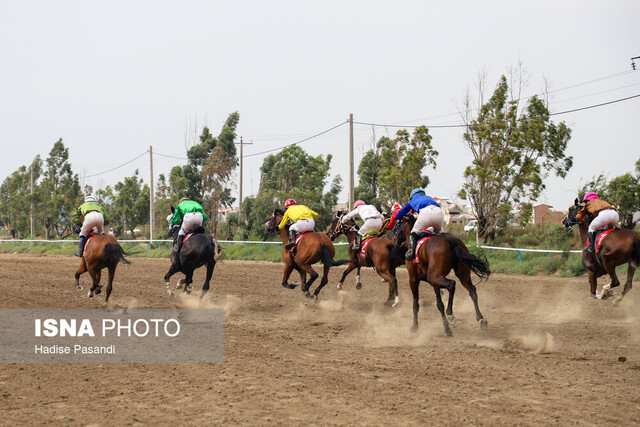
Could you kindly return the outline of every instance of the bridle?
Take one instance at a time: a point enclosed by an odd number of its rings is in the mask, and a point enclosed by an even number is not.
[[[579,205],[575,203],[574,208],[572,213],[567,213],[563,219],[563,222],[566,222],[567,226],[571,226],[581,223],[576,219]]]
[[[336,213],[335,218],[337,222],[335,226],[327,233],[330,239],[334,239],[341,234],[347,235],[348,232],[353,231],[358,231],[358,226],[354,223],[350,225],[343,223],[342,220],[345,214],[343,213],[338,216]]]
[[[265,229],[266,234],[275,234],[278,224],[276,223],[276,219],[279,214],[280,216],[280,212],[276,211],[275,211],[267,223],[267,227]]]

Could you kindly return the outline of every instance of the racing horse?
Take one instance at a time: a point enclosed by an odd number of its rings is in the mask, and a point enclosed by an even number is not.
[[[614,269],[619,265],[628,263],[627,278],[622,294],[615,302],[619,302],[632,288],[632,280],[636,269],[640,263],[640,236],[632,230],[615,228],[603,238],[596,253],[582,252],[582,263],[588,272],[591,296],[597,299],[605,299],[614,294],[613,289],[621,284]],[[562,220],[563,226],[567,228],[577,224],[579,227],[580,239],[584,249],[588,238],[588,225],[592,219],[585,209],[585,205],[576,198],[573,206],[569,207],[567,215]],[[610,275],[611,283],[603,286],[601,292],[597,292],[597,278],[606,274]]]
[[[183,292],[190,294],[193,289],[192,284],[194,271],[201,266],[206,265],[206,275],[205,280],[200,297],[201,299],[208,291],[210,286],[210,282],[216,263],[222,258],[221,249],[216,239],[206,232],[204,228],[202,226],[190,231],[185,237],[179,252],[172,251],[170,259],[171,263],[170,269],[164,277],[167,292],[170,296],[174,295],[170,287],[169,279],[174,274],[180,272],[184,274],[186,278],[178,280],[177,288],[183,287]],[[169,233],[175,240],[179,231],[179,226]],[[169,225],[173,215],[169,215],[167,218]],[[172,213],[175,212],[175,207],[171,206]]]
[[[451,337],[452,333],[449,325],[455,323],[455,318],[453,314],[453,302],[455,291],[455,281],[446,277],[452,270],[466,289],[474,304],[476,319],[483,330],[488,327],[488,323],[479,310],[476,286],[472,284],[471,275],[472,271],[482,279],[488,278],[491,273],[486,259],[481,259],[470,253],[465,244],[457,237],[448,233],[440,233],[430,238],[420,246],[416,245],[415,261],[406,261],[406,267],[409,274],[409,282],[413,297],[413,324],[411,330],[415,332],[418,328],[419,296],[419,285],[421,281],[426,281],[433,287],[436,297],[436,305],[441,314],[446,335]],[[415,220],[413,215],[405,216],[397,225],[401,239],[398,243],[402,243],[408,239]],[[447,289],[449,294],[446,316],[440,289]]]
[[[406,248],[398,247],[389,239],[385,237],[376,237],[362,241],[361,246],[366,245],[365,254],[364,258],[361,257],[358,251],[353,250],[353,242],[355,241],[358,230],[354,220],[349,220],[342,224],[342,218],[346,213],[342,211],[337,211],[333,218],[327,234],[332,241],[337,237],[342,234],[346,236],[349,245],[348,250],[351,262],[344,271],[337,288],[341,289],[347,275],[356,268],[356,289],[361,289],[362,285],[360,281],[360,271],[361,267],[374,267],[377,274],[389,284],[389,294],[385,305],[391,305],[395,307],[398,303],[398,291],[396,275],[396,267],[404,263],[404,255]]]
[[[310,232],[298,237],[296,246],[291,250],[285,249],[284,245],[289,241],[288,224],[280,230],[279,225],[285,213],[280,209],[276,209],[265,225],[265,234],[279,234],[283,245],[282,259],[285,265],[282,286],[289,289],[294,289],[297,285],[288,283],[288,279],[294,269],[300,273],[301,279],[301,290],[308,298],[317,300],[319,292],[328,282],[328,275],[330,267],[346,264],[351,260],[343,260],[337,261],[333,259],[335,255],[335,248],[326,233],[320,232]],[[320,283],[312,294],[308,291],[319,275],[311,266],[319,261],[323,263],[323,274]],[[310,277],[308,283],[306,279],[307,273]]]
[[[100,282],[102,269],[108,268],[108,284],[106,290],[106,295],[105,302],[108,302],[112,290],[112,286],[116,268],[120,261],[129,264],[131,263],[124,257],[126,254],[113,235],[109,234],[89,234],[77,272],[75,274],[76,288],[79,292],[83,289],[79,282],[80,275],[88,271],[92,281],[92,286],[88,293],[88,297],[92,298],[94,294],[100,294],[102,289]]]

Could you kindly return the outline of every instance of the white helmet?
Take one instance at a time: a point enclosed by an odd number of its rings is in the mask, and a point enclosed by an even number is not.
[[[84,200],[85,203],[90,202],[96,202],[96,199],[92,196],[86,196]]]

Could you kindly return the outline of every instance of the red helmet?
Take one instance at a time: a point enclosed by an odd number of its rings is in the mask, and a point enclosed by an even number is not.
[[[178,203],[179,204],[186,200],[191,200],[187,197],[184,197],[180,199]]]
[[[354,208],[356,208],[365,204],[362,200],[357,200],[354,204]]]
[[[284,203],[284,207],[287,208],[294,205],[297,205],[297,202],[293,199],[287,199]]]
[[[394,210],[394,211],[398,209],[401,209],[401,205],[397,203],[396,203],[392,206],[392,210]]]

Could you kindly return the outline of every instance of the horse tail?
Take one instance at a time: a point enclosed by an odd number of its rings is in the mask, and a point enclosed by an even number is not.
[[[405,257],[404,256],[408,248],[404,247],[398,246],[392,243],[388,243],[387,247],[389,251],[389,260],[391,265],[396,266],[403,265]]]
[[[321,251],[320,256],[322,263],[331,267],[343,265],[350,263],[351,261],[350,259],[344,260],[334,260],[329,250],[328,245],[323,243],[321,247]]]
[[[104,256],[105,257],[107,266],[114,266],[120,261],[121,261],[127,264],[131,263],[123,256],[127,255],[120,245],[118,244],[107,243],[105,247]]]
[[[452,252],[454,256],[454,268],[458,262],[467,267],[482,279],[488,278],[491,273],[488,262],[487,262],[486,258],[482,259],[472,254],[465,248],[460,240],[454,236],[450,235],[447,235],[449,241],[452,248]]]
[[[640,266],[640,239],[636,238],[634,239],[633,252],[633,263],[634,263],[636,267]]]
[[[212,237],[212,239],[214,247],[214,261],[219,262],[223,261],[225,254],[220,245],[215,238]]]

